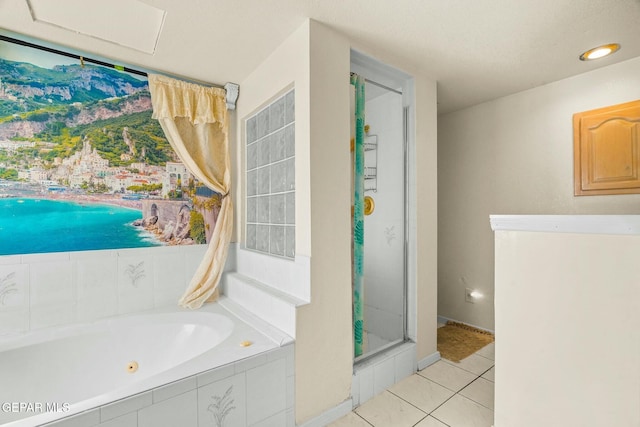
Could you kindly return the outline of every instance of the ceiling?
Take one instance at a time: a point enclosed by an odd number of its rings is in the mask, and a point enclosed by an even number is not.
[[[0,28],[109,57],[132,64],[201,80],[222,83],[228,81],[241,82],[281,43],[308,18],[312,18],[344,34],[360,46],[371,46],[369,54],[408,64],[437,80],[439,112],[446,113],[635,57],[640,56],[640,0],[303,0],[139,0],[167,12],[154,54],[140,52],[40,22],[33,22],[25,0],[0,0]],[[580,62],[577,57],[586,49],[609,42],[619,42],[623,49],[611,57],[589,62]],[[96,0],[85,0],[86,7],[69,8],[68,14],[79,20],[95,18],[89,5]],[[116,21],[107,23],[117,28],[122,23]]]

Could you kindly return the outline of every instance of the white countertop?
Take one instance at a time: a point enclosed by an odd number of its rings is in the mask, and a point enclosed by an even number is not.
[[[571,233],[596,234],[640,235],[640,215],[490,215],[491,228],[495,231],[525,231]]]

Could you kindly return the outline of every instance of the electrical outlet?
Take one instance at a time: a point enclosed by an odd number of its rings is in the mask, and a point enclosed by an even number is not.
[[[475,299],[472,295],[473,291],[473,289],[467,288],[465,290],[465,301],[469,303],[475,303]]]

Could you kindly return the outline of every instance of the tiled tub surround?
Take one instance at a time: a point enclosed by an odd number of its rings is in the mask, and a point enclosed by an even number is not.
[[[233,255],[236,263],[236,270],[227,272],[223,275],[220,285],[224,295],[254,314],[294,338],[296,337],[296,314],[297,308],[308,303],[310,299],[310,258],[305,256],[297,255],[291,260],[241,248],[240,245],[233,245],[229,251],[235,251]]]
[[[157,314],[149,313],[130,316],[129,339],[132,343],[140,341],[141,345],[114,345],[123,354],[112,357],[115,364],[122,364],[122,376],[110,371],[109,366],[91,366],[93,357],[78,363],[86,363],[86,368],[76,365],[71,356],[77,352],[83,353],[82,342],[89,342],[94,351],[96,335],[84,332],[75,339],[68,337],[29,346],[37,351],[39,346],[47,355],[43,358],[56,364],[53,350],[57,347],[68,349],[70,378],[75,371],[84,373],[75,384],[65,383],[64,364],[43,368],[31,386],[22,383],[30,377],[19,371],[13,383],[18,401],[70,403],[69,411],[43,414],[1,425],[16,427],[37,425],[64,417],[45,425],[60,427],[83,426],[139,426],[168,427],[239,426],[294,425],[293,403],[294,395],[294,353],[291,339],[223,297],[219,303],[207,305],[199,311],[175,310],[154,310]],[[198,347],[189,343],[189,335],[198,328],[188,320],[176,340],[166,345],[166,354],[160,349],[150,350],[160,358],[151,357],[145,339],[156,343],[160,340],[144,327],[160,324],[158,333],[183,325],[162,324],[162,315],[189,316],[196,322],[212,316],[215,323],[232,325],[229,331],[221,330],[220,344],[199,354],[183,354],[186,348]],[[63,336],[78,325],[34,332],[13,339],[24,341],[35,335]],[[135,374],[126,373],[126,364],[132,360],[140,360],[140,368]],[[157,372],[150,373],[143,368],[155,362],[164,358],[170,365],[154,367]],[[120,385],[109,384],[108,390],[99,390],[101,382],[113,383],[114,376],[123,381]],[[198,341],[215,341],[214,337],[204,337],[201,330],[191,338]],[[11,390],[3,388],[2,401],[13,402]],[[21,391],[37,390],[44,394],[25,396]],[[2,413],[0,419],[5,423],[12,414]],[[20,359],[38,356],[19,353]],[[89,326],[99,327],[112,319]],[[12,345],[7,337],[3,346]],[[2,354],[11,358],[12,350]],[[134,335],[141,324],[140,336]],[[251,346],[242,346],[245,341],[251,342]],[[109,364],[108,360],[99,363]]]
[[[407,342],[388,350],[361,362],[354,366],[354,372],[352,380],[352,403],[354,408],[366,402],[372,398],[405,378],[410,376],[416,372],[417,363],[416,358],[416,344],[412,342]]]
[[[294,104],[295,94],[292,90],[271,103],[246,121],[246,248],[261,252],[292,259],[295,255],[295,139]]]
[[[108,317],[168,306],[175,306],[201,261],[206,250],[206,245],[195,245],[129,249],[4,256],[0,257],[0,340],[3,335],[21,333],[32,330],[78,322],[88,322]],[[235,268],[235,251],[230,251],[226,269]]]

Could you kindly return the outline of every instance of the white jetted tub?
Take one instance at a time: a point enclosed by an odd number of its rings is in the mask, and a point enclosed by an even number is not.
[[[0,426],[22,427],[39,425],[84,411],[279,347],[278,337],[265,335],[238,318],[217,302],[208,305],[197,311],[166,309],[111,318],[85,324],[76,324],[34,331],[20,336],[0,337]]]

